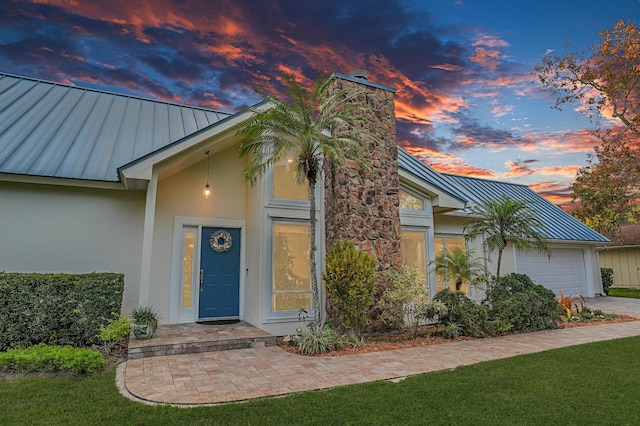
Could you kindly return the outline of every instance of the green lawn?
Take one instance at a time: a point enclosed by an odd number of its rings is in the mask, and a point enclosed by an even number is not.
[[[640,359],[637,355],[640,344],[640,336],[561,349],[507,359],[482,363],[452,370],[411,377],[399,383],[381,382],[344,387],[325,391],[301,393],[281,398],[263,399],[214,407],[182,408],[163,406],[148,406],[133,402],[119,395],[114,383],[115,373],[109,372],[86,378],[43,378],[11,380],[0,379],[0,424],[165,425],[234,424],[241,425],[360,424],[364,425],[427,424],[511,425],[528,424],[640,424]]]
[[[609,296],[622,297],[633,298],[640,299],[640,290],[636,289],[613,288],[609,288]]]

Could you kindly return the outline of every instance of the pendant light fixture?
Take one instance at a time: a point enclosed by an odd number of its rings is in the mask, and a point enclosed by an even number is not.
[[[209,184],[210,170],[210,151],[206,151],[204,155],[207,155],[207,178],[205,186],[204,185],[202,196],[203,194],[203,198],[207,199],[211,197],[211,192],[212,192]]]

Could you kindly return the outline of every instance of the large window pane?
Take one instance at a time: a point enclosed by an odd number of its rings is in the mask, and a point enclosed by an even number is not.
[[[426,231],[410,230],[401,230],[401,245],[403,260],[403,262],[409,266],[415,267],[422,273],[426,281],[427,273]]]
[[[466,251],[466,243],[464,237],[448,236],[439,236],[435,238],[435,248],[436,258],[442,254],[445,247],[450,251],[457,247],[459,247]],[[444,272],[436,275],[437,281],[437,287],[438,291],[448,287],[454,292],[456,289],[456,283],[449,275],[446,269]],[[469,294],[469,288],[468,283],[463,283],[458,291]]]
[[[294,166],[291,159],[274,166],[273,181],[273,197],[275,198],[293,200],[300,200],[304,201],[308,200],[308,186],[306,183],[300,184],[296,183]]]
[[[272,307],[272,311],[297,310],[301,307],[310,310],[310,282],[309,259],[309,224],[273,223],[273,242]]]
[[[193,269],[194,261],[195,239],[195,231],[184,231],[183,238],[183,264],[182,287],[182,302],[181,304],[182,308],[192,308],[193,288]]]
[[[404,190],[400,190],[399,195],[400,204],[400,208],[414,210],[424,210],[424,201],[420,198]]]

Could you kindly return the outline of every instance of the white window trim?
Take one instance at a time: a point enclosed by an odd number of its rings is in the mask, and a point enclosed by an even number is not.
[[[194,296],[191,308],[183,309],[181,305],[182,296],[183,250],[183,234],[185,228],[197,229],[194,251],[195,262],[194,271],[194,289],[198,288],[197,283],[200,267],[202,227],[240,228],[241,241],[239,281],[240,291],[239,313],[240,319],[244,319],[245,281],[245,270],[246,226],[244,220],[217,218],[174,216],[171,264],[171,285],[169,303],[169,323],[187,323],[194,322],[198,319],[199,291],[193,291]]]
[[[402,225],[401,230],[404,231],[423,232],[425,234],[426,268],[426,284],[430,298],[434,295],[433,289],[435,289],[435,275],[434,268],[430,267],[433,263],[432,258],[435,259],[433,255],[433,228],[425,226],[418,226]]]
[[[464,239],[464,244],[465,250],[469,251],[470,243],[465,238],[464,234],[459,234],[448,232],[442,233],[436,233],[434,236],[433,245],[435,253],[435,238],[445,238],[443,239],[451,238]],[[474,287],[470,284],[468,285],[469,291],[466,297],[473,298],[474,296]],[[483,255],[484,259],[485,267],[487,266],[487,258]],[[437,283],[435,283],[437,279],[434,271],[434,282],[437,287]],[[435,263],[435,259],[438,254],[434,253],[434,265]]]
[[[413,209],[400,208],[400,214],[408,216],[431,217],[432,215],[430,207],[430,198],[419,192],[415,190],[404,185],[400,185],[400,190],[406,192],[411,195],[417,198],[421,199],[423,208],[419,210]]]
[[[266,197],[265,207],[270,208],[280,208],[296,210],[309,210],[310,206],[310,202],[307,200],[297,200],[277,198],[274,197],[274,176],[273,167],[270,167],[268,171],[264,174],[265,190]],[[319,177],[315,190],[316,202],[321,199],[321,194],[320,187],[323,180]],[[308,183],[306,182],[303,185],[308,188]]]
[[[265,314],[264,323],[290,322],[295,322],[299,321],[298,310],[282,311],[272,311],[273,283],[273,228],[274,223],[304,224],[309,225],[308,207],[306,212],[296,211],[286,211],[268,212],[265,219],[264,229],[268,231],[265,240],[265,268],[264,291],[267,296],[263,300],[263,311]],[[318,248],[316,252],[317,277],[320,288],[321,265],[321,243],[317,240],[320,240],[323,233],[319,220],[316,229],[316,244]],[[310,287],[311,301],[311,307],[306,314],[309,319],[314,317],[312,292]],[[321,290],[320,298],[322,307],[323,296]]]

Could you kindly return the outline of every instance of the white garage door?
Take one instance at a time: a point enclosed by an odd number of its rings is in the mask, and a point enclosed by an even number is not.
[[[530,252],[526,253],[518,252],[517,256],[516,267],[519,273],[527,274],[535,283],[541,284],[552,290],[558,295],[561,289],[565,296],[571,295],[575,296],[588,294],[583,249],[555,248],[551,248],[552,256],[550,260],[547,255],[536,252]]]

